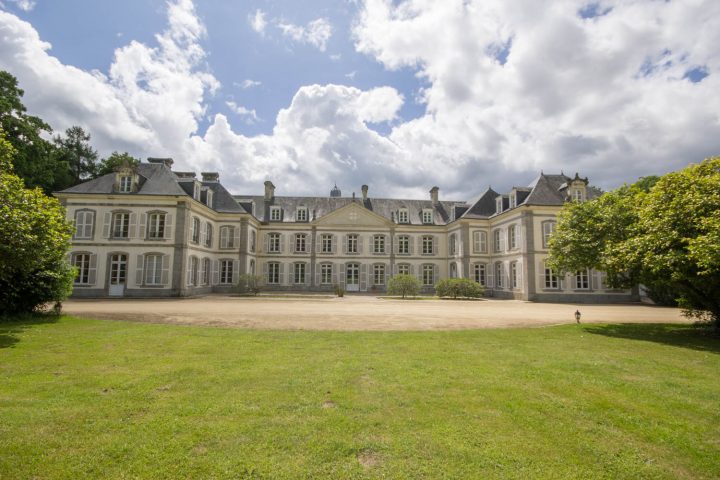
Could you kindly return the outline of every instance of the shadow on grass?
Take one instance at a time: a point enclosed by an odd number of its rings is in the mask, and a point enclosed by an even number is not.
[[[36,325],[51,323],[55,323],[60,319],[59,315],[40,313],[34,314],[25,314],[9,316],[0,316],[0,349],[13,347],[19,340],[18,335],[28,329]]]
[[[717,330],[706,326],[666,324],[609,324],[601,325],[584,326],[583,330],[588,333],[618,338],[646,341],[720,354],[720,335]]]

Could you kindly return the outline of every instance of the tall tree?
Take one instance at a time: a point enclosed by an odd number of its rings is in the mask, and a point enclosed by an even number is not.
[[[54,139],[58,154],[58,159],[68,165],[70,172],[73,184],[79,183],[95,176],[98,168],[97,160],[98,156],[97,151],[93,149],[90,143],[91,136],[80,126],[74,126],[67,129],[65,133],[65,138],[58,135]]]
[[[116,169],[120,167],[131,166],[137,166],[140,162],[140,160],[130,155],[126,152],[121,153],[114,151],[109,157],[102,159],[95,174],[96,177],[115,172]]]

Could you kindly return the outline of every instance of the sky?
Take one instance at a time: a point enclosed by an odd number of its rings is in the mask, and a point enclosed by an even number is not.
[[[93,135],[91,142],[102,157],[123,150],[137,157],[173,157],[177,171],[220,171],[221,182],[234,194],[262,194],[264,180],[273,180],[278,195],[327,195],[335,183],[348,195],[367,183],[371,197],[426,198],[430,187],[438,185],[442,199],[470,200],[490,186],[499,191],[529,184],[540,172],[587,176],[593,184],[607,190],[643,176],[667,173],[720,153],[720,2],[714,0],[543,1],[539,0],[314,0],[298,1],[150,0],[100,1],[0,0],[0,67],[17,77],[29,112],[47,121],[57,133],[77,124]]]

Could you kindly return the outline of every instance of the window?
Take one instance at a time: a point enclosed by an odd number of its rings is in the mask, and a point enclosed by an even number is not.
[[[517,248],[517,226],[515,225],[511,225],[508,229],[508,237],[509,249],[513,249]]]
[[[296,234],[295,237],[295,252],[297,253],[301,253],[306,252],[306,234]]]
[[[296,212],[296,221],[301,222],[306,222],[308,219],[308,211],[306,207],[299,207]]]
[[[549,246],[549,240],[555,230],[556,223],[553,221],[547,221],[542,223],[543,239],[543,247],[546,248]]]
[[[544,287],[547,289],[557,289],[559,286],[559,281],[557,276],[551,267],[546,264],[544,266]]]
[[[86,253],[80,253],[78,254],[74,254],[72,258],[72,265],[78,269],[77,275],[73,283],[81,285],[86,285],[90,283],[90,254]]]
[[[321,249],[322,253],[332,253],[333,251],[333,235],[329,234],[323,234],[321,237]]]
[[[373,238],[373,253],[378,254],[384,254],[385,252],[385,236],[383,235],[375,235]]]
[[[588,270],[583,270],[575,272],[575,289],[586,290],[590,288],[589,279],[589,275]]]
[[[474,231],[473,234],[473,249],[474,253],[485,253],[487,250],[487,241],[486,236],[487,238],[486,232],[480,231]]]
[[[153,239],[164,238],[165,234],[165,229],[166,215],[163,213],[151,213],[148,217],[148,238]]]
[[[280,246],[280,240],[281,236],[280,233],[269,233],[268,236],[268,253],[278,253],[281,251]]]
[[[349,234],[347,237],[347,253],[358,253],[358,235],[356,234]]]
[[[270,209],[270,221],[281,221],[282,217],[282,211],[281,207],[277,206],[271,206]]]
[[[518,288],[519,281],[518,280],[518,266],[517,262],[511,262],[510,267],[510,284],[511,288],[515,289]]]
[[[124,176],[120,176],[119,183],[119,192],[124,193],[128,193],[132,192],[132,176],[126,175],[122,175]]]
[[[191,241],[194,243],[199,243],[200,237],[200,221],[197,217],[193,217],[191,227]]]
[[[208,258],[204,258],[203,261],[202,274],[203,272],[202,279],[202,284],[205,285],[210,285],[211,265],[210,259]]]
[[[517,198],[515,193],[512,193],[509,197],[509,208],[513,208],[516,207],[517,203],[516,202],[516,198]]]
[[[407,209],[403,208],[398,211],[398,223],[409,223],[409,214]]]
[[[233,260],[220,260],[220,284],[231,284],[233,277],[234,264]]]
[[[294,269],[293,276],[295,284],[305,284],[306,267],[306,263],[294,263]]]
[[[193,188],[193,198],[198,201],[200,201],[201,195],[201,188],[199,183],[195,181]]]
[[[497,262],[495,266],[495,281],[496,287],[501,288],[505,287],[504,286],[504,278],[503,266],[502,262]]]
[[[433,210],[429,209],[423,209],[422,212],[422,220],[424,224],[432,224],[433,222]]]
[[[186,282],[187,286],[197,285],[198,273],[198,258],[192,255],[189,259]]]
[[[268,263],[268,275],[267,284],[280,284],[279,276],[280,278],[280,264],[276,262]]]
[[[220,248],[234,248],[235,227],[231,226],[222,226],[220,229]]]
[[[323,263],[321,266],[321,276],[320,280],[321,284],[332,284],[332,264],[327,263]]]
[[[130,213],[114,213],[112,219],[112,238],[129,238],[129,221]]]
[[[422,239],[422,254],[425,255],[432,255],[434,252],[434,240],[432,236],[423,236]]]
[[[451,234],[449,240],[449,254],[454,256],[457,252],[457,238],[456,234]]]
[[[145,255],[144,268],[144,285],[160,285],[162,282],[162,277],[163,259],[162,255],[156,254]]]
[[[473,273],[474,281],[478,283],[483,286],[486,286],[487,282],[486,281],[486,264],[475,264],[474,266]]]
[[[82,210],[77,212],[75,216],[75,224],[76,228],[75,239],[91,239],[93,235],[93,231],[94,213],[93,211]]]
[[[250,232],[250,243],[249,248],[250,252],[254,253],[256,250],[256,244],[257,234],[254,230]]]
[[[582,190],[578,189],[577,189],[573,191],[572,196],[573,201],[578,202],[582,202],[584,199],[584,194]]]
[[[500,196],[496,198],[496,213],[501,213],[503,210],[503,200],[501,196]]]
[[[498,229],[494,231],[494,251],[497,252],[501,252],[502,250],[502,233],[500,229]]]
[[[385,265],[381,264],[373,265],[373,285],[385,285]]]
[[[212,208],[213,204],[213,198],[214,194],[213,190],[209,189],[208,188],[206,195],[206,205],[211,208]]]
[[[457,269],[457,264],[453,262],[453,263],[450,264],[450,278],[457,278],[458,274]]]
[[[422,268],[422,281],[424,286],[429,286],[434,285],[434,265],[429,264],[425,264]]]
[[[402,275],[406,275],[410,274],[410,265],[408,264],[398,264],[397,267],[398,274]]]
[[[213,229],[212,225],[208,222],[205,225],[205,245],[206,247],[210,247],[212,246],[213,234]]]
[[[398,254],[409,254],[410,252],[409,248],[410,244],[409,236],[404,235],[398,237]]]

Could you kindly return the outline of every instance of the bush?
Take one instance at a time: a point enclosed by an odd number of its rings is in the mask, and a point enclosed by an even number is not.
[[[335,294],[339,297],[344,297],[345,290],[341,285],[337,284],[335,285],[334,286],[334,290]]]
[[[26,189],[22,180],[14,174],[11,160],[15,153],[13,148],[0,134],[0,312],[12,314],[40,310],[49,302],[55,303],[62,302],[72,291],[72,283],[77,271],[68,264],[66,256],[70,246],[70,241],[74,228],[66,218],[65,211],[57,199],[46,197],[40,189]]]
[[[420,281],[414,276],[406,274],[399,274],[401,275],[396,275],[391,278],[388,283],[388,294],[400,296],[404,299],[408,296],[417,296],[420,290]]]
[[[260,291],[260,286],[263,280],[261,276],[249,274],[244,274],[239,277],[239,280],[237,286],[239,293],[251,293],[256,296]]]
[[[441,297],[451,297],[456,300],[458,297],[471,298],[477,298],[483,295],[484,291],[482,286],[472,280],[464,278],[451,278],[449,279],[441,279],[435,286],[437,295]]]

